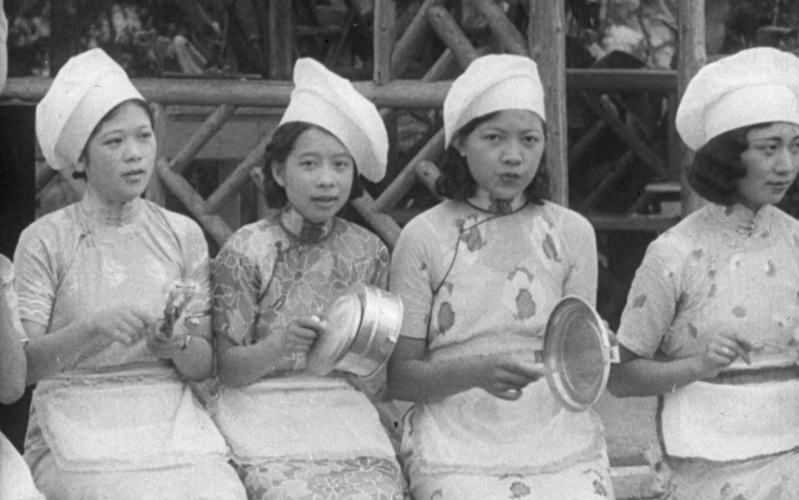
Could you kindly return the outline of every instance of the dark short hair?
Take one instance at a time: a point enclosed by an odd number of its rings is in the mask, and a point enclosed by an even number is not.
[[[496,111],[473,119],[456,132],[445,154],[440,176],[436,181],[436,191],[439,196],[460,201],[465,201],[475,195],[477,190],[477,183],[470,171],[466,160],[454,146],[457,141],[469,135],[481,124],[497,116],[500,111]],[[532,181],[525,189],[528,201],[539,205],[549,198],[549,192],[550,176],[546,159],[546,151],[543,152],[538,170]],[[544,131],[546,131],[546,124],[544,123]]]
[[[152,111],[146,102],[140,99],[128,99],[118,104],[105,114],[101,120],[97,124],[92,131],[84,146],[80,156],[80,158],[88,160],[89,159],[88,148],[89,143],[93,140],[104,124],[105,124],[116,116],[119,112],[123,105],[130,103],[136,104],[145,111],[149,119],[151,126],[154,126],[154,117]],[[86,179],[87,177],[86,172],[80,172],[74,171],[71,176],[75,179]]]
[[[271,166],[273,162],[284,165],[298,138],[302,133],[310,129],[315,128],[336,137],[335,135],[323,128],[307,122],[296,121],[282,124],[275,130],[272,138],[265,148],[264,161],[264,187],[266,202],[270,208],[282,208],[289,202],[284,188],[277,183],[271,171]],[[353,183],[348,202],[363,196],[363,188],[358,175],[357,163],[355,166],[353,173]]]
[[[713,138],[696,151],[693,163],[688,170],[688,180],[690,185],[695,192],[712,203],[728,206],[732,205],[738,201],[738,182],[747,175],[747,168],[742,164],[741,156],[749,147],[746,135],[752,130],[770,126],[773,122],[767,122],[741,127],[725,132]]]

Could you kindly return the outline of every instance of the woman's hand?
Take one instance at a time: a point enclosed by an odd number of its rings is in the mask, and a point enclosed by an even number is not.
[[[749,352],[755,349],[751,343],[736,333],[721,333],[713,336],[709,341],[704,351],[696,356],[699,366],[700,380],[716,377],[722,369],[727,367],[735,361],[739,357],[747,363],[750,363]]]
[[[178,317],[172,324],[170,336],[166,334],[161,327],[161,321],[157,321],[148,328],[146,332],[146,345],[151,353],[160,359],[172,359],[187,346],[189,332],[186,323],[186,315]]]
[[[115,308],[105,309],[92,316],[88,323],[88,331],[95,336],[102,336],[112,341],[119,342],[126,345],[132,345],[139,341],[147,332],[150,327],[155,324],[155,318],[148,312],[141,308],[133,306],[120,306]]]
[[[511,355],[493,355],[484,357],[481,368],[479,386],[494,396],[506,400],[516,400],[520,398],[524,387],[545,375],[546,371],[544,365],[526,363]]]
[[[326,322],[315,316],[303,318],[298,318],[294,320],[282,331],[277,334],[276,342],[280,351],[284,354],[307,353],[313,345],[319,334],[326,326]]]

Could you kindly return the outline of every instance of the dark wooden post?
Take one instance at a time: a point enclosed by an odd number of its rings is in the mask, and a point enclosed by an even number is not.
[[[705,0],[679,0],[678,80],[679,94],[681,97],[689,81],[706,64],[705,29]],[[704,202],[690,187],[687,182],[686,170],[693,160],[693,152],[685,145],[681,144],[682,150],[680,166],[680,175],[682,186],[682,212],[683,216],[687,215],[701,207]]]
[[[291,0],[269,0],[268,18],[269,26],[269,77],[274,80],[291,80],[293,65],[294,31]]]
[[[373,80],[375,84],[380,85],[390,82],[392,80],[391,69],[391,61],[396,39],[395,35],[396,19],[396,5],[395,0],[376,0],[374,10],[373,38],[374,48],[374,65]]]
[[[546,94],[547,135],[546,154],[552,178],[551,195],[554,202],[568,207],[568,178],[566,98],[565,53],[565,13],[564,0],[530,0],[530,18],[528,38],[530,56],[537,62]]]

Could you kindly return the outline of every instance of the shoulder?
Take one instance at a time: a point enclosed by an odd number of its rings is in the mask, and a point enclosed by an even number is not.
[[[197,222],[189,217],[166,209],[148,200],[141,200],[143,211],[148,219],[162,221],[171,228],[178,234],[185,235],[203,235],[202,230]]]
[[[593,226],[586,217],[571,209],[549,201],[545,201],[544,204],[539,206],[544,214],[544,217],[548,219],[553,226],[562,228],[565,231],[572,231],[580,233],[594,233]]]
[[[279,225],[270,219],[264,219],[243,226],[233,233],[223,246],[222,252],[234,252],[242,254],[250,254],[267,253],[270,249],[274,247],[276,242],[285,239],[285,237]]]
[[[466,205],[461,202],[451,200],[447,200],[421,213],[412,219],[405,225],[401,234],[401,239],[403,234],[407,238],[421,238],[426,239],[431,238],[435,240],[441,237],[445,238],[451,232],[453,237],[458,237],[458,221],[464,218],[467,214]]]
[[[80,232],[77,227],[76,208],[76,204],[73,204],[51,213],[47,214],[33,222],[22,231],[19,240],[18,247],[24,247],[38,242],[45,247],[64,248],[69,240],[78,237]]]
[[[364,244],[376,247],[385,247],[385,246],[381,239],[374,233],[370,230],[353,222],[337,217],[336,218],[337,231],[341,234],[347,237],[356,239]]]

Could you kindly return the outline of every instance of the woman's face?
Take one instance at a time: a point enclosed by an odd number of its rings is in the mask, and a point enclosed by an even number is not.
[[[77,166],[78,171],[86,171],[88,187],[109,203],[116,204],[128,202],[142,195],[147,186],[155,165],[157,145],[149,116],[139,103],[128,102],[121,105],[113,116],[102,124],[87,144],[85,157],[80,159]]]
[[[539,168],[545,145],[545,134],[543,121],[537,114],[528,110],[513,109],[500,111],[492,118],[480,124],[467,136],[458,138],[454,145],[467,162],[470,172],[480,188],[496,199],[511,199],[522,193],[533,180]]]
[[[289,203],[309,221],[317,223],[328,221],[342,208],[349,198],[354,178],[355,163],[347,148],[334,136],[316,127],[312,127],[298,136],[291,151],[283,164],[273,163],[272,172],[277,183],[285,189]]]
[[[765,205],[779,203],[795,179],[799,170],[799,125],[790,123],[778,122],[765,127],[750,130],[746,137],[749,146],[741,155],[741,160],[747,171],[745,177],[738,181],[738,191],[742,204],[755,211]]]

